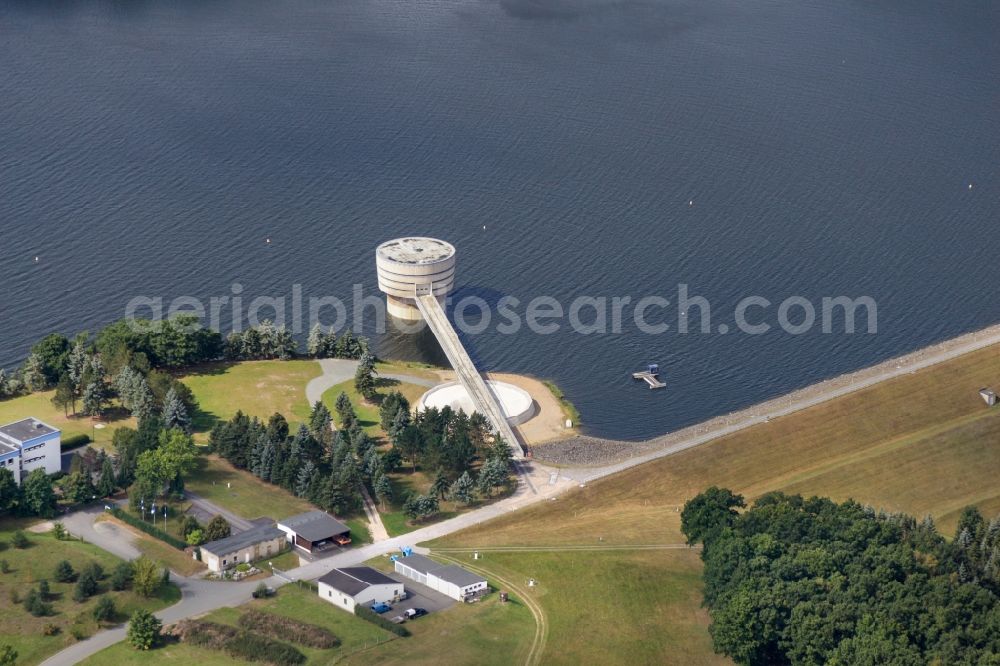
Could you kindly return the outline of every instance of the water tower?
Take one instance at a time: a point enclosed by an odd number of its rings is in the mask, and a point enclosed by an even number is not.
[[[443,306],[444,300],[453,287],[455,270],[455,248],[449,243],[438,239],[423,237],[406,237],[387,241],[376,248],[376,264],[379,289],[387,295],[387,313],[400,319],[412,321],[421,320],[421,315],[414,299],[415,295],[433,294]]]

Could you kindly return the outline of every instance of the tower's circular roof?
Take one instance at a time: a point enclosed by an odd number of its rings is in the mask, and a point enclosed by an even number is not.
[[[403,265],[415,266],[432,264],[453,259],[456,249],[448,242],[438,239],[426,237],[405,237],[391,240],[380,244],[376,251],[380,259]]]

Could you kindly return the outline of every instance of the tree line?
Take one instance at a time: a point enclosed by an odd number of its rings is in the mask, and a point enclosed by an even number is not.
[[[71,339],[60,333],[49,334],[32,346],[29,356],[20,367],[10,373],[0,367],[0,399],[56,388],[59,408],[72,407],[75,414],[77,402],[83,403],[83,415],[99,414],[117,393],[119,375],[126,366],[145,376],[159,401],[164,402],[166,391],[156,393],[155,389],[168,382],[169,372],[208,362],[223,360],[291,359],[299,355],[298,344],[285,326],[266,321],[241,331],[233,331],[224,340],[220,333],[202,327],[195,316],[182,314],[159,322],[144,320],[118,320],[99,330],[94,337],[84,331]],[[339,338],[333,330],[325,332],[318,325],[310,332],[307,343],[307,355],[312,358],[341,358],[358,359],[369,352],[369,341],[346,328]],[[145,406],[143,395],[136,394],[135,404],[141,411]]]
[[[748,510],[742,497],[714,486],[686,503],[682,515],[682,529],[689,543],[703,543],[704,598],[712,619],[710,631],[716,651],[742,664],[969,664],[997,664],[1000,651],[1000,517],[987,522],[975,507],[962,510],[954,540],[949,542],[939,534],[930,516],[919,522],[909,515],[887,513],[850,501],[838,504],[828,499],[771,493],[758,498]]]
[[[412,518],[426,518],[438,512],[438,500],[447,498],[469,504],[479,497],[490,497],[510,483],[510,449],[478,414],[468,417],[462,412],[427,410],[410,422],[408,401],[396,391],[383,398],[382,413],[393,412],[392,446],[379,450],[378,442],[361,427],[349,398],[342,393],[335,402],[340,429],[331,428],[333,415],[321,401],[314,404],[308,421],[292,432],[286,418],[278,412],[265,421],[238,412],[232,419],[216,424],[209,437],[210,448],[238,468],[247,470],[262,480],[278,486],[332,513],[343,515],[361,510],[364,487],[384,506],[397,498]],[[418,463],[437,473],[428,494],[395,498],[389,475],[399,470],[408,459],[414,470]]]
[[[284,416],[275,412],[266,422],[239,412],[230,420],[216,424],[211,431],[209,441],[212,450],[238,468],[247,470],[264,481],[276,485],[329,511],[342,514],[355,512],[361,505],[359,487],[363,473],[360,462],[375,443],[365,437],[355,437],[353,442],[346,433],[332,433],[329,410],[320,402],[314,405],[308,424],[302,424],[293,432]]]
[[[400,460],[408,461],[414,472],[418,467],[434,475],[429,493],[402,498],[404,512],[412,518],[424,518],[438,512],[438,500],[447,499],[468,505],[480,498],[487,498],[510,487],[511,452],[507,443],[495,432],[487,419],[477,411],[469,415],[446,406],[442,409],[430,408],[411,415],[408,400],[396,390],[385,396],[380,405],[380,422]],[[356,427],[350,402],[346,395],[341,395],[336,404],[338,414],[347,428]],[[383,492],[392,489],[387,480],[376,475],[372,481],[374,494],[384,503]]]

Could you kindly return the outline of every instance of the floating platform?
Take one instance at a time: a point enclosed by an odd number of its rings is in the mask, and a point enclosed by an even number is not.
[[[654,372],[647,369],[646,371],[638,372],[632,374],[633,379],[643,380],[648,384],[650,389],[657,389],[666,387],[666,384],[658,379],[658,372]]]

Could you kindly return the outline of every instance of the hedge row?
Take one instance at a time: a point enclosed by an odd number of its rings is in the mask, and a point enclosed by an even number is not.
[[[79,434],[73,435],[61,439],[60,447],[63,451],[79,447],[90,443],[92,440],[90,436],[85,434]]]
[[[182,540],[167,533],[151,524],[136,517],[118,507],[114,507],[109,511],[112,515],[120,520],[180,550],[186,549],[189,545]]]
[[[185,641],[195,645],[224,652],[232,657],[254,662],[263,662],[280,666],[293,666],[303,663],[306,659],[302,653],[291,645],[249,633],[229,626],[201,620],[184,620],[174,627],[173,633]]]
[[[392,622],[379,615],[366,606],[360,605],[355,605],[355,615],[360,618],[395,634],[401,637],[407,637],[411,635],[409,631],[403,626]]]
[[[263,662],[280,666],[292,666],[304,663],[306,659],[305,655],[291,645],[265,637],[244,632],[241,636],[228,642],[226,646],[226,651],[230,656],[250,661]]]

